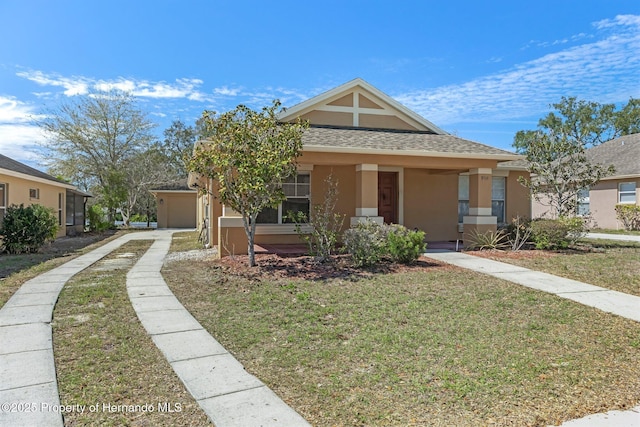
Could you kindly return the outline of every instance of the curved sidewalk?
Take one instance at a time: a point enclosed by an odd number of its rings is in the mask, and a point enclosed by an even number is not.
[[[305,420],[256,377],[248,373],[240,363],[218,343],[182,305],[167,286],[160,272],[171,242],[171,234],[157,240],[128,273],[127,286],[129,297],[140,321],[191,394],[217,427],[234,426],[310,426]]]
[[[424,256],[446,263],[492,276],[538,290],[549,293],[592,307],[633,320],[640,322],[640,297],[623,293],[568,279],[541,272],[535,271],[505,263],[458,252],[442,250],[427,250]],[[628,411],[612,411],[565,422],[561,426],[582,427],[640,427],[640,405]],[[617,240],[636,240],[630,239],[618,238]],[[593,238],[608,238],[608,234],[603,237]]]
[[[94,250],[25,282],[0,310],[0,405],[0,426],[63,426],[63,419],[59,409],[60,404],[53,353],[51,324],[54,306],[65,283],[77,273],[87,268],[130,240],[152,238],[150,234],[144,233],[130,233],[113,240]]]
[[[276,425],[309,426],[307,422],[256,378],[245,371],[241,364],[211,337],[178,301],[166,285],[160,273],[164,258],[168,251],[174,230],[154,230],[156,231],[126,234],[90,252],[25,282],[0,311],[0,426],[63,426],[54,361],[51,324],[54,306],[61,290],[71,277],[95,263],[130,240],[156,240],[127,275],[127,288],[133,306],[140,320],[187,388],[217,427],[255,425]]]

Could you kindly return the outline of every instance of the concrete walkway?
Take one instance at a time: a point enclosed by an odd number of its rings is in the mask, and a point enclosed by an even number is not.
[[[127,288],[130,299],[140,321],[191,394],[217,427],[232,426],[310,426],[307,422],[258,379],[245,371],[244,367],[213,338],[181,304],[167,286],[160,272],[171,242],[171,234],[158,238],[127,275]]]
[[[463,268],[468,269],[542,291],[617,315],[640,322],[640,297],[611,290],[541,272],[533,271],[525,268],[462,253],[436,249],[437,250],[427,250],[426,257]],[[563,423],[564,427],[640,427],[640,405],[628,411],[613,411],[605,413],[592,415]],[[607,238],[614,235],[603,235],[606,237],[591,237],[594,238]],[[639,236],[623,236],[635,238]],[[622,238],[618,240],[629,240]]]
[[[63,426],[54,361],[51,324],[54,306],[65,283],[76,274],[87,268],[130,240],[157,240],[127,275],[127,288],[138,317],[156,344],[165,355],[178,375],[216,426],[277,425],[304,426],[310,425],[255,377],[247,373],[239,362],[215,341],[175,298],[160,275],[160,270],[171,241],[172,230],[158,230],[150,232],[129,233],[67,263],[25,282],[0,311],[0,417],[0,426]]]
[[[640,242],[640,235],[633,235],[617,234],[595,233],[587,233],[586,238],[599,239],[617,240],[622,241],[636,242]]]

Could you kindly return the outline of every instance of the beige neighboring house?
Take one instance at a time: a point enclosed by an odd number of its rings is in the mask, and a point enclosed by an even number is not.
[[[620,137],[606,142],[587,150],[588,159],[592,162],[607,166],[612,164],[615,168],[615,173],[603,179],[597,184],[581,194],[579,212],[584,214],[589,213],[597,227],[608,229],[624,229],[623,225],[618,221],[615,210],[616,204],[629,204],[636,205],[640,204],[637,190],[640,186],[640,133]]]
[[[187,186],[186,179],[179,182],[168,184],[159,185],[149,191],[155,196],[157,207],[157,228],[182,228],[195,229],[197,226],[196,208],[197,198],[197,191],[192,189]]]
[[[52,209],[57,214],[59,229],[56,237],[75,234],[84,232],[86,198],[92,196],[79,190],[75,186],[8,157],[0,154],[0,220],[5,215],[7,206],[25,204],[23,205],[39,204]]]
[[[361,79],[356,79],[287,109],[280,117],[281,122],[292,122],[299,117],[309,121],[311,127],[302,135],[303,151],[298,160],[298,174],[283,184],[287,199],[275,209],[268,209],[259,214],[256,232],[256,244],[280,244],[301,242],[293,226],[285,217],[289,210],[309,212],[312,204],[321,203],[325,194],[325,179],[331,174],[338,182],[338,211],[346,216],[344,229],[368,218],[378,222],[395,223],[426,231],[428,241],[452,241],[475,231],[496,230],[497,225],[518,215],[530,217],[530,202],[526,189],[518,183],[518,177],[527,173],[520,168],[501,168],[500,163],[523,158],[513,153],[451,135]],[[218,246],[221,256],[247,253],[247,239],[239,215],[217,201],[213,183],[191,173],[189,177],[189,187],[207,189],[198,196],[198,224],[207,223],[209,241]]]

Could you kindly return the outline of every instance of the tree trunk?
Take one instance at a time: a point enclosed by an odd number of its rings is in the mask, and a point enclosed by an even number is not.
[[[248,240],[249,267],[254,267],[256,266],[254,245],[254,241],[256,225],[255,220],[256,222],[257,213],[254,218],[253,215],[248,219],[243,216],[243,221]]]

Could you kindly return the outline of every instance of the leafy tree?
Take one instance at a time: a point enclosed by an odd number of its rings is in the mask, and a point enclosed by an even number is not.
[[[271,107],[264,107],[259,113],[241,104],[229,112],[217,116],[215,112],[205,111],[202,117],[203,128],[207,137],[206,142],[197,146],[189,165],[190,170],[214,180],[217,186],[219,199],[241,215],[248,242],[249,266],[255,266],[254,240],[256,227],[256,218],[263,209],[276,206],[286,199],[282,187],[283,180],[293,175],[296,171],[295,161],[302,149],[302,134],[308,125],[299,121],[295,123],[279,123],[276,115],[281,105],[279,101],[274,101]]]
[[[49,141],[44,145],[50,151],[49,166],[53,175],[62,175],[83,186],[85,190],[93,191],[109,210],[112,220],[116,209],[122,204],[127,195],[126,180],[123,167],[132,164],[128,161],[136,155],[147,150],[154,138],[151,133],[154,125],[136,105],[132,94],[115,90],[107,92],[96,92],[86,96],[79,97],[48,112],[45,119],[38,123],[49,136]]]
[[[178,176],[184,177],[188,175],[188,166],[189,160],[192,154],[195,142],[198,137],[198,131],[194,127],[185,125],[181,120],[174,120],[169,128],[164,130],[163,151],[168,160],[169,164]]]
[[[534,198],[543,204],[550,206],[560,217],[577,213],[578,193],[583,189],[590,187],[606,176],[615,172],[611,165],[592,164],[588,159],[586,149],[616,137],[640,131],[640,100],[631,98],[628,104],[617,110],[615,104],[603,104],[578,100],[574,97],[563,97],[560,102],[552,105],[556,110],[538,121],[538,130],[517,131],[513,145],[520,154],[526,155],[532,179],[521,179],[522,183],[530,189]]]
[[[614,168],[590,163],[587,157],[585,148],[570,137],[542,131],[519,131],[516,135],[516,139],[522,144],[526,144],[526,155],[531,179],[520,178],[520,182],[531,190],[532,197],[542,204],[550,207],[559,216],[573,215],[577,212],[578,194],[582,189],[591,187],[604,177],[613,173]]]

